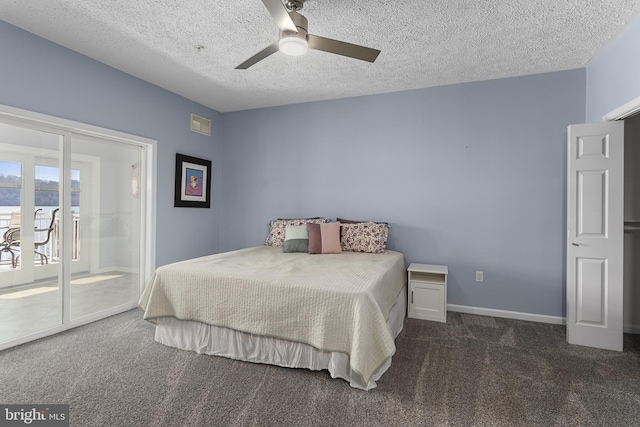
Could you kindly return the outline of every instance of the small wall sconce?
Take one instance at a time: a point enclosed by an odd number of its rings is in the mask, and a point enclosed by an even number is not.
[[[133,166],[132,164],[131,181],[131,191],[132,197],[137,198],[139,197],[139,168],[138,164],[134,164]]]

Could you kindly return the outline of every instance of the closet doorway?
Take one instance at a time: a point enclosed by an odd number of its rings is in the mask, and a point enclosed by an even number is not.
[[[152,183],[155,141],[51,117],[0,106],[0,238],[0,350],[137,307],[140,294],[154,264],[152,243],[155,226],[150,208],[154,202]]]
[[[640,334],[640,205],[640,112],[624,119],[625,129],[624,190],[624,289],[623,295],[624,332]]]

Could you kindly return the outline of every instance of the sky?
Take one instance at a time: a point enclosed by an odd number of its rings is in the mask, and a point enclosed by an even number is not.
[[[36,178],[41,180],[58,181],[59,179],[58,167],[40,166],[36,166]],[[12,175],[21,176],[21,163],[15,162],[0,161],[0,174],[7,176]],[[79,180],[79,170],[72,170],[72,180]]]
[[[2,174],[6,176],[11,175],[21,176],[20,175],[20,168],[21,164],[16,162],[12,162],[0,161],[0,174]]]

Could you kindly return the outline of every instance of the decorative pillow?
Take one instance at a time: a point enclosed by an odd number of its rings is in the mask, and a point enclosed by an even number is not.
[[[289,253],[296,252],[308,252],[309,241],[309,237],[306,225],[286,225],[283,252]]]
[[[323,219],[325,218],[317,217],[309,217],[307,218],[276,218],[279,220],[289,221],[304,220],[312,220]]]
[[[372,222],[361,222],[363,223],[346,224],[342,224],[341,229],[341,246],[343,251],[363,252],[372,253],[383,253],[386,246],[386,242],[388,237],[388,226],[385,224],[380,224]]]
[[[284,219],[272,220],[270,223],[270,232],[264,244],[277,247],[282,247],[284,243],[286,225],[305,225],[308,223],[324,223],[328,221],[323,218],[315,218],[311,219],[305,218],[299,219]]]
[[[362,221],[350,220],[341,218],[337,218],[336,221],[341,223],[344,224],[354,224],[368,222],[372,222],[374,221]],[[388,225],[388,223],[386,222],[375,222],[377,224],[383,224]]]
[[[308,223],[307,226],[309,238],[308,253],[311,254],[319,254],[340,253],[342,252],[340,242],[340,223],[335,222],[333,223],[324,223],[320,224]]]
[[[387,226],[388,228],[388,223],[386,222],[363,221],[351,220],[350,220],[342,218],[337,218],[336,221],[341,223],[342,224],[355,224],[369,222],[373,222],[377,224],[383,224]],[[342,242],[342,227],[340,235],[341,240]]]

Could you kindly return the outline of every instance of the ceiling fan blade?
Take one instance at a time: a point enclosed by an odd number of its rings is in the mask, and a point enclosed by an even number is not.
[[[369,48],[362,46],[340,41],[309,34],[307,35],[308,47],[311,49],[319,50],[348,57],[370,62],[373,63],[380,53],[380,50]]]
[[[282,31],[289,31],[297,33],[296,25],[290,17],[287,9],[281,0],[262,0],[262,1],[269,12],[276,22],[278,28]]]
[[[276,41],[270,45],[247,60],[241,64],[234,68],[236,69],[246,69],[250,67],[265,58],[278,51],[279,49],[279,43],[280,42]]]

